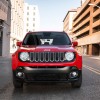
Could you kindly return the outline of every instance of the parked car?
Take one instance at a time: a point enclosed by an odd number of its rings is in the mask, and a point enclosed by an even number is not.
[[[22,88],[24,83],[35,82],[67,82],[71,83],[72,87],[79,88],[81,87],[82,81],[82,56],[76,52],[75,47],[76,46],[79,44],[76,42],[72,42],[66,32],[44,32],[40,31],[42,32],[31,32],[27,33],[23,41],[21,42],[17,42],[17,46],[19,46],[18,50],[12,55],[12,63],[13,79],[13,83],[15,88]]]

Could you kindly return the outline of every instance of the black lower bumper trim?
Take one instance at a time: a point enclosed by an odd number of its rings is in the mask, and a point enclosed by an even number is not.
[[[26,82],[68,82],[77,81],[79,78],[81,74],[81,70],[79,70],[75,67],[71,66],[73,67],[71,67],[65,66],[67,67],[59,68],[39,68],[25,67],[19,67],[17,70],[13,71],[14,78],[17,78],[15,79],[21,81]],[[76,71],[78,74],[78,76],[74,78],[70,78],[69,76],[70,72],[73,72],[71,71]],[[18,72],[23,72],[24,73],[23,77],[17,77],[16,74]]]
[[[25,83],[67,83],[71,82],[76,81],[79,79],[77,78],[78,79],[66,80],[52,80],[48,81],[48,80],[43,81],[43,80],[40,81],[38,80],[39,81],[35,80],[36,81],[30,80],[31,81],[27,80],[24,80]]]

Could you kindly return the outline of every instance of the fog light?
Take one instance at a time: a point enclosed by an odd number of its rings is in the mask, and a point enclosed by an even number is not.
[[[18,72],[16,75],[16,76],[21,77],[23,77],[23,72]]]
[[[74,78],[78,76],[78,72],[71,72],[70,74],[70,78]]]
[[[17,68],[22,70],[24,68],[21,67]]]

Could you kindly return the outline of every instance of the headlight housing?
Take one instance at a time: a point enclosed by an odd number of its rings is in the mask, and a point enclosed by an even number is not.
[[[21,52],[19,56],[20,60],[23,61],[28,61],[29,59],[29,53],[27,52]]]
[[[72,52],[66,52],[65,55],[65,60],[70,61],[74,60],[75,56],[76,55]]]

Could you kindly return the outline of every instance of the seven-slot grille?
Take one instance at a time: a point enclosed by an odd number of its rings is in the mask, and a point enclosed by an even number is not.
[[[64,62],[65,54],[64,52],[31,52],[29,53],[30,57],[30,62]]]

